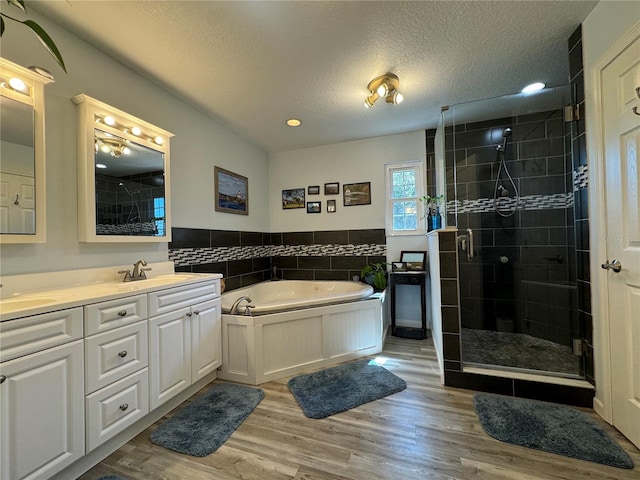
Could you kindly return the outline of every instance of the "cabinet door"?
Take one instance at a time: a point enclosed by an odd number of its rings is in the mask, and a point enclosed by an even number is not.
[[[191,384],[191,336],[190,329],[191,323],[187,313],[191,314],[189,309],[182,309],[177,311],[158,316],[149,320],[149,354],[150,409],[153,410],[183,390]]]
[[[83,342],[80,340],[36,353],[0,364],[0,372],[4,380],[0,385],[0,428],[1,450],[0,477],[8,480],[48,478],[84,455],[84,413]]]
[[[221,299],[217,299],[202,303],[192,307],[191,325],[192,347],[192,382],[196,381],[213,371],[222,364],[221,341]]]

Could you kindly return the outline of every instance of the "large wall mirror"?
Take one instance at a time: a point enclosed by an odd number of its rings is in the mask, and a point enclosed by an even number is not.
[[[90,242],[167,242],[171,240],[170,216],[169,143],[172,134],[85,95],[77,95],[73,100],[78,106],[80,116],[78,137],[79,185],[79,236],[81,241]]]
[[[0,243],[42,243],[46,241],[45,179],[44,132],[44,85],[53,80],[35,72],[0,58]]]

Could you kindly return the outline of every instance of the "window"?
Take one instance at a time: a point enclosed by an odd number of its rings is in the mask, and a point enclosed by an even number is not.
[[[165,201],[164,197],[158,197],[153,199],[154,207],[154,219],[155,227],[157,231],[156,235],[165,236]]]
[[[417,161],[386,165],[386,184],[387,200],[386,223],[387,235],[410,235],[425,234],[425,229],[421,217],[420,209],[421,207],[419,199],[423,196],[423,189],[424,179],[422,162]]]

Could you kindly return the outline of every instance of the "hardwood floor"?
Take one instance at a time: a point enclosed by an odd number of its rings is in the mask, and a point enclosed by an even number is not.
[[[149,436],[155,425],[146,430],[80,478],[84,480],[92,480],[104,475],[119,475],[131,480],[154,479],[217,479],[370,480],[377,479],[459,479],[522,480],[583,479],[640,480],[640,452],[614,429],[604,422],[592,411],[584,410],[592,415],[631,456],[636,466],[634,470],[619,469],[502,443],[485,434],[477,421],[473,407],[473,391],[445,387],[441,385],[435,354],[431,340],[411,340],[388,337],[383,353],[378,356],[388,358],[385,367],[406,381],[409,388],[396,394],[321,420],[306,418],[287,388],[288,378],[261,385],[266,395],[256,409],[220,449],[209,456],[200,458],[179,454],[150,443]]]

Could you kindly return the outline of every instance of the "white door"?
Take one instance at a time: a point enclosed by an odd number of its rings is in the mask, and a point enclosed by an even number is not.
[[[221,340],[221,299],[216,299],[192,307],[191,327],[192,341],[192,382],[196,381],[213,371],[220,366],[222,361]]]
[[[153,410],[186,388],[191,384],[191,345],[190,322],[186,313],[190,313],[189,309],[182,309],[177,311],[154,317],[149,320],[149,383],[150,409]]]
[[[602,95],[605,154],[606,210],[607,214],[606,231],[608,262],[619,261],[621,268],[620,272],[611,267],[607,274],[609,305],[613,425],[640,448],[640,175],[639,171],[640,135],[640,38],[635,38],[602,72]]]
[[[1,447],[0,478],[9,480],[28,479],[45,479],[69,465],[84,455],[84,401],[83,346],[82,339],[78,341],[5,362],[0,365],[2,376],[0,380],[0,431]]]
[[[22,175],[3,172],[0,184],[0,232],[4,233],[21,234],[26,234],[35,233],[35,193],[34,178]]]

